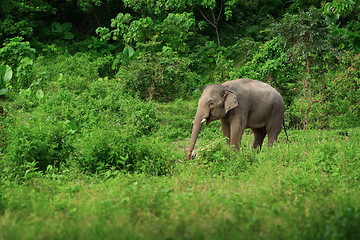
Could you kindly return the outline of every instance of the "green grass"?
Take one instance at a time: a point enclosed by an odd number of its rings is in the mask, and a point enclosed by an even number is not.
[[[199,157],[188,164],[179,162],[169,167],[172,173],[165,176],[152,176],[144,174],[115,173],[107,176],[89,176],[73,171],[58,173],[50,173],[32,179],[21,184],[14,184],[3,178],[0,201],[2,212],[0,216],[0,239],[360,239],[360,189],[359,178],[360,154],[358,150],[360,142],[360,128],[343,131],[289,131],[290,143],[281,140],[272,148],[265,147],[261,153],[253,153],[249,147],[253,136],[245,136],[242,151],[235,154],[230,152],[222,140],[209,143],[203,141],[199,151]],[[175,155],[183,152],[184,140],[172,142]]]

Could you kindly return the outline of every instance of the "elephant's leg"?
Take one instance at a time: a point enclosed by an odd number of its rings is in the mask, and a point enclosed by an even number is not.
[[[242,137],[245,127],[244,125],[239,123],[240,122],[236,122],[232,124],[230,124],[230,146],[231,146],[235,147],[233,148],[238,150],[240,149],[239,146],[242,139]]]
[[[278,128],[274,129],[268,130],[268,146],[270,147],[274,145],[272,144],[276,141],[277,141],[278,134],[280,133],[281,129],[282,128]]]
[[[268,145],[269,147],[273,146],[274,142],[277,141],[278,134],[279,134],[282,128],[282,126],[284,115],[277,112],[271,117],[270,116],[270,120],[268,123],[266,127],[266,129],[268,136]]]
[[[252,130],[254,133],[254,137],[253,148],[256,149],[258,147],[260,147],[260,151],[263,143],[263,141],[267,133],[264,127],[262,128],[253,128]]]
[[[224,137],[227,138],[227,144],[230,145],[230,127],[229,122],[228,124],[225,120],[221,119],[221,126],[223,134]]]

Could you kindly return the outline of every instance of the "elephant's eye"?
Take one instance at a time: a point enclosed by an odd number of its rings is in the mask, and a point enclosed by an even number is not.
[[[215,102],[211,100],[210,99],[209,103],[208,103],[210,108],[215,107]]]

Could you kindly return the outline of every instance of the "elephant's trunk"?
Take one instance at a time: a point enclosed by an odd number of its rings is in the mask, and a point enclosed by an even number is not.
[[[206,117],[203,117],[204,115],[197,113],[194,121],[193,126],[191,138],[189,146],[187,152],[186,156],[188,161],[190,160],[192,152],[194,148],[195,144],[197,140],[198,135],[203,124],[206,120]]]

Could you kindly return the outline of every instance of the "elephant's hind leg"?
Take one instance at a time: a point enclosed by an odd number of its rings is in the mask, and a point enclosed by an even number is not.
[[[265,127],[261,128],[252,128],[252,130],[254,133],[254,137],[253,148],[256,149],[257,147],[261,147],[259,148],[261,149],[263,142],[264,139],[267,133],[265,129]]]
[[[282,128],[271,131],[268,131],[268,146],[270,147],[274,145],[272,144],[276,141],[277,141],[278,134],[280,133],[281,129]]]
[[[283,113],[281,114],[274,114],[275,117],[270,118],[270,120],[266,127],[266,130],[268,134],[268,145],[269,147],[273,146],[274,142],[277,141],[278,134],[279,134],[282,128],[282,125],[284,117]]]

